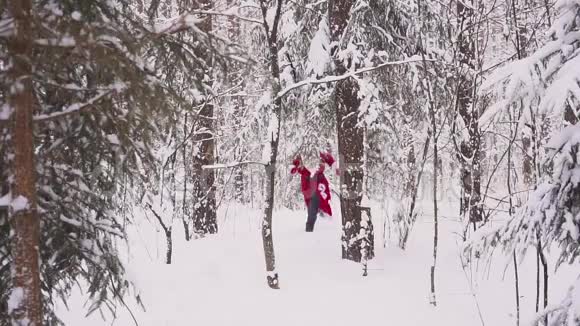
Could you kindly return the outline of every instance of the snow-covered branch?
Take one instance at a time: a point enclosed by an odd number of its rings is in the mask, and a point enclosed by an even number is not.
[[[0,20],[0,37],[8,37],[12,35],[14,30],[14,19],[12,18],[8,18]]]
[[[161,35],[164,34],[172,34],[192,28],[197,30],[197,24],[201,23],[204,20],[189,12],[188,12],[175,17],[171,18],[164,21],[160,23],[154,25],[150,27],[150,32]]]
[[[334,76],[328,76],[323,78],[317,79],[307,79],[291,85],[279,92],[276,98],[281,98],[288,94],[291,91],[298,88],[309,85],[317,84],[321,84],[335,82],[339,81],[365,73],[380,69],[389,66],[414,63],[423,61],[420,57],[414,56],[405,60],[385,62],[380,64],[376,66],[363,68],[358,70],[348,72],[342,75]],[[437,61],[434,59],[428,59],[425,61]]]
[[[578,321],[578,311],[580,296],[580,275],[569,289],[563,300],[557,304],[546,307],[543,311],[536,315],[530,324],[533,325],[543,325],[547,317],[549,317],[549,326],[570,325],[574,325],[574,322]]]
[[[259,20],[242,16],[235,12],[234,8],[223,12],[221,12],[210,10],[192,10],[178,16],[166,20],[151,27],[151,32],[155,34],[174,34],[189,29],[197,30],[197,24],[201,23],[204,19],[200,15],[211,15],[222,16],[239,19],[246,22],[261,24],[263,23]]]
[[[55,38],[48,38],[38,39],[34,40],[34,44],[43,46],[64,47],[66,48],[71,47],[75,47],[77,44],[74,38],[69,36],[65,37]]]
[[[261,165],[266,166],[267,164],[263,162],[255,161],[243,161],[239,162],[233,162],[224,164],[204,165],[201,167],[208,170],[215,169],[220,169],[231,168],[240,166],[245,165],[255,164],[256,165]]]
[[[223,16],[227,17],[234,18],[247,22],[257,24],[262,24],[263,22],[257,19],[242,16],[230,9],[224,12],[213,11],[209,10],[197,10],[192,12],[192,14],[214,15],[219,16]]]
[[[117,85],[113,85],[110,89],[101,91],[96,95],[85,102],[77,103],[70,105],[61,111],[49,114],[44,114],[38,115],[34,117],[34,121],[38,122],[42,122],[56,119],[61,118],[68,115],[77,113],[90,107],[98,101],[102,99],[108,95],[114,93],[118,93],[124,90],[127,87],[123,84],[119,84]]]

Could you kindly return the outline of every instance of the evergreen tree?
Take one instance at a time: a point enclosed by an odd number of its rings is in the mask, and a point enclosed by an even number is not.
[[[577,260],[580,255],[580,218],[578,204],[579,187],[578,182],[578,140],[579,130],[577,125],[571,125],[554,134],[546,147],[551,151],[548,164],[552,166],[551,173],[543,178],[524,206],[520,208],[515,217],[503,226],[496,229],[493,233],[481,236],[471,244],[471,248],[479,252],[490,252],[492,247],[501,247],[508,253],[515,251],[521,258],[530,247],[535,248],[541,242],[541,249],[559,247],[557,266],[565,264],[577,264]],[[580,13],[580,4],[576,1],[557,1],[558,15],[549,31],[550,39],[529,56],[504,67],[497,72],[485,83],[495,91],[497,97],[496,110],[489,112],[487,118],[511,104],[521,102],[525,107],[540,97],[538,108],[539,112],[556,112],[564,121],[567,109],[577,107],[580,102],[580,72],[575,68],[580,61],[580,55],[576,50],[580,42],[578,21]],[[571,286],[567,296],[561,303],[545,311],[535,322],[547,325],[578,325],[580,319],[577,313],[578,301],[577,290],[579,285],[577,280]],[[499,87],[494,85],[500,83]]]
[[[12,94],[2,100],[1,122],[3,139],[2,163],[10,168],[2,171],[2,198],[8,202],[9,211],[0,215],[1,239],[12,239],[1,243],[0,288],[1,321],[18,323],[26,318],[36,325],[58,323],[53,308],[54,298],[59,297],[66,301],[72,287],[83,279],[89,284],[88,293],[92,299],[89,312],[105,307],[112,309],[131,290],[116,248],[118,240],[125,240],[124,228],[129,223],[127,211],[137,199],[135,189],[143,189],[155,175],[157,160],[152,150],[156,140],[173,121],[173,113],[179,105],[192,102],[193,95],[184,96],[182,82],[190,89],[202,89],[205,82],[192,73],[198,66],[197,54],[178,47],[174,36],[189,35],[189,39],[197,40],[197,46],[223,52],[229,45],[226,41],[199,30],[197,16],[184,10],[165,20],[151,20],[134,4],[121,1],[18,1],[2,2],[2,26],[7,28],[0,35],[1,48],[10,50],[3,57],[1,85],[4,94]],[[186,78],[174,80],[169,78],[170,69],[179,68]]]

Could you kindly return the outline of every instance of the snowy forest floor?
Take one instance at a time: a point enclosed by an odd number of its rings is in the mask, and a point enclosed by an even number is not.
[[[433,239],[433,217],[425,202],[425,214],[420,215],[404,251],[388,241],[384,247],[383,217],[378,207],[372,209],[376,238],[376,258],[369,263],[369,276],[363,278],[361,265],[341,260],[340,235],[340,216],[318,220],[314,233],[304,233],[305,211],[276,210],[274,216],[274,239],[281,290],[270,290],[266,284],[263,252],[259,229],[261,213],[257,210],[232,204],[220,210],[220,234],[199,240],[185,241],[180,220],[174,223],[174,246],[173,265],[164,265],[165,241],[163,233],[158,231],[143,217],[130,233],[131,251],[125,251],[129,275],[141,291],[145,311],[128,297],[127,303],[141,326],[184,325],[224,326],[267,325],[283,326],[312,325],[320,326],[363,325],[429,326],[470,325],[486,325],[515,325],[515,297],[511,257],[498,257],[490,263],[482,261],[473,264],[474,272],[462,269],[460,257],[462,224],[453,218],[456,208],[445,207],[441,210],[439,245],[436,278],[437,308],[429,304],[429,269],[432,261]],[[87,298],[75,289],[69,308],[59,307],[59,313],[67,325],[135,325],[127,309],[120,307],[114,320],[109,316],[106,323],[98,312],[85,317]],[[532,255],[520,265],[522,326],[535,315],[536,260]],[[571,277],[570,271],[562,269],[555,276],[551,268],[550,298],[557,301],[561,298]],[[482,312],[479,317],[476,299]],[[340,211],[335,202],[334,212]]]

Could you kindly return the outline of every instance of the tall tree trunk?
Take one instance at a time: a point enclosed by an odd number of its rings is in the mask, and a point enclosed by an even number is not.
[[[457,97],[457,110],[468,132],[468,139],[462,139],[457,155],[458,159],[461,164],[461,182],[463,193],[460,210],[461,214],[466,214],[469,218],[469,222],[475,223],[483,220],[483,210],[481,200],[481,171],[480,160],[481,136],[478,122],[480,114],[474,101],[475,87],[473,72],[475,65],[475,13],[473,0],[457,1],[457,10],[459,25],[458,30],[460,31],[457,38],[458,48],[458,57],[461,67],[459,74]]]
[[[273,98],[272,104],[270,105],[268,135],[269,139],[267,145],[270,149],[270,154],[269,161],[265,168],[266,173],[265,200],[264,212],[262,222],[262,236],[265,259],[268,286],[273,289],[279,289],[279,281],[276,269],[272,229],[275,188],[275,179],[282,114],[282,98],[277,96],[281,90],[280,77],[280,71],[278,49],[278,29],[282,12],[283,0],[276,1],[275,12],[270,30],[268,22],[268,5],[266,0],[260,0],[260,5],[262,13],[263,25],[268,43],[269,57],[271,73],[271,82]]]
[[[548,292],[549,288],[548,267],[547,260],[544,253],[542,248],[542,244],[540,240],[538,240],[537,249],[539,261],[540,261],[542,265],[543,275],[543,305],[544,309],[546,309],[548,305]],[[544,325],[548,326],[548,316],[547,314],[544,318]]]
[[[437,188],[438,180],[438,173],[439,169],[438,166],[439,162],[438,145],[437,123],[435,105],[431,91],[431,86],[429,82],[427,84],[428,88],[427,91],[429,103],[429,113],[431,125],[430,128],[432,133],[433,141],[433,209],[434,213],[433,215],[434,219],[433,248],[433,259],[430,272],[431,291],[430,298],[430,302],[433,306],[437,305],[435,286],[435,275],[437,262],[438,246],[439,235],[438,214],[438,200],[437,202],[438,192]],[[428,70],[424,52],[422,53],[423,66],[426,73]]]
[[[272,140],[270,143],[272,147],[272,151],[270,163],[266,167],[266,199],[264,211],[264,215],[262,221],[262,235],[267,275],[267,282],[269,287],[273,289],[279,289],[279,284],[278,275],[276,271],[276,266],[272,230],[274,200],[275,188],[275,179],[276,161],[278,141]]]
[[[516,326],[520,326],[520,304],[519,283],[519,279],[518,268],[517,259],[515,251],[513,253],[514,274],[515,280],[514,279],[515,284],[515,288],[516,306]]]
[[[340,200],[343,231],[342,240],[342,258],[358,262],[361,261],[360,241],[356,241],[361,227],[361,208],[363,177],[362,163],[363,149],[363,130],[359,125],[358,114],[357,114],[360,103],[358,96],[358,85],[354,79],[349,79],[339,82],[336,86],[335,104],[336,108],[339,157],[341,169],[340,186]]]
[[[166,246],[167,244],[166,253],[166,264],[171,264],[172,260],[173,243],[172,242],[172,224],[168,225],[165,224],[162,218],[153,208],[151,204],[148,204],[148,207],[150,210],[154,215],[158,221],[164,232],[164,234],[166,238]]]
[[[438,213],[437,190],[437,167],[436,167],[438,160],[437,136],[436,138],[435,136],[433,145],[434,155],[434,169],[433,192],[433,198],[434,220],[433,247],[433,259],[430,271],[431,292],[430,297],[430,303],[435,306],[437,305],[435,287],[435,275],[437,259],[439,230],[438,229]],[[432,127],[435,134],[436,132],[435,122],[433,122]]]
[[[215,183],[215,169],[203,169],[203,165],[211,165],[215,164],[215,143],[213,122],[214,108],[212,103],[206,102],[200,113],[200,127],[207,131],[199,133],[198,140],[202,142],[199,146],[199,152],[194,159],[195,161],[194,167],[198,170],[196,175],[197,179],[194,184],[197,204],[194,210],[194,219],[193,224],[194,228],[194,232],[200,235],[210,234],[214,234],[218,232],[216,206]]]
[[[201,142],[198,153],[194,158],[198,179],[196,183],[196,199],[198,202],[194,211],[194,230],[198,235],[213,234],[218,232],[216,205],[215,173],[215,169],[203,169],[202,165],[211,165],[215,164],[215,147],[214,104],[211,100],[207,100],[203,105],[199,113],[199,127],[204,130],[195,139],[196,143]],[[212,72],[213,59],[209,50],[203,50],[199,57],[204,58],[207,65],[203,75],[211,76]],[[212,19],[211,15],[207,15],[198,25],[201,31],[208,33],[212,32]],[[196,3],[196,7],[203,10],[207,10],[211,8],[212,4],[212,0],[202,0]]]
[[[439,166],[438,143],[437,112],[432,91],[433,89],[430,81],[428,77],[428,69],[426,57],[426,51],[424,46],[423,33],[425,33],[425,25],[423,22],[421,25],[419,37],[419,45],[422,61],[423,70],[425,74],[426,92],[428,103],[429,122],[430,122],[429,134],[433,139],[433,211],[434,222],[433,227],[433,258],[430,270],[430,302],[433,306],[437,306],[436,293],[436,271],[438,251],[439,232],[438,217],[438,203],[437,199],[438,195],[438,188],[437,190]],[[422,3],[418,2],[418,14],[422,21],[423,19],[422,10]],[[428,147],[428,141],[426,145]]]
[[[245,196],[244,167],[242,166],[238,166],[234,168],[234,199],[239,203],[247,203],[247,197]],[[233,106],[234,132],[238,132],[238,126],[242,125],[243,117],[243,112],[245,105],[244,96],[234,96],[230,99]],[[244,65],[233,62],[230,65],[230,72],[227,77],[229,83],[234,84],[237,79],[241,79],[239,86],[241,90],[245,89],[245,79],[240,72],[244,69]],[[228,18],[228,37],[233,40],[238,40],[242,38],[241,28],[240,20],[232,16]],[[236,137],[234,145],[235,146],[234,159],[236,161],[240,161],[244,159],[245,155],[245,149],[243,145],[243,141],[241,137]],[[236,4],[236,0],[227,0],[228,7],[234,7]]]
[[[245,197],[244,166],[238,166],[234,168],[234,199],[239,203],[246,203],[247,201]],[[234,125],[237,130],[237,126],[241,125],[242,121],[241,113],[243,109],[244,105],[244,100],[241,97],[233,99],[234,103]],[[235,143],[236,149],[235,147],[234,160],[236,161],[240,161],[244,160],[245,156],[245,152],[243,144],[243,140],[239,137],[236,137]],[[234,130],[234,132],[239,132],[236,130]]]
[[[522,138],[523,160],[523,176],[524,182],[528,187],[533,186],[535,182],[534,173],[534,167],[532,159],[531,146],[531,142],[530,135],[524,131],[522,134]]]
[[[163,233],[165,233],[167,246],[166,253],[166,264],[171,264],[172,262],[172,253],[173,249],[172,236],[172,229],[170,228]]]
[[[361,262],[361,242],[356,240],[361,228],[361,207],[363,180],[364,131],[358,113],[360,102],[358,94],[359,86],[354,78],[348,78],[337,82],[335,90],[335,106],[337,121],[337,127],[339,162],[341,169],[340,188],[340,199],[343,231],[342,240],[342,258],[358,262]],[[344,74],[348,70],[350,63],[342,61],[338,56],[341,46],[340,42],[350,19],[350,13],[354,0],[331,0],[329,4],[329,16],[331,39],[338,45],[334,50],[335,75]]]
[[[409,211],[409,215],[401,217],[407,221],[404,223],[405,227],[401,236],[399,243],[400,248],[404,250],[406,247],[406,243],[412,227],[415,222],[417,213],[416,215],[415,209],[417,202],[418,193],[424,169],[425,164],[427,161],[427,156],[429,151],[429,147],[432,136],[430,132],[424,144],[421,166],[417,173],[416,182],[414,176],[411,178],[414,183],[412,184],[410,189],[411,199]],[[415,173],[416,167],[413,167],[411,173]],[[415,165],[415,162],[412,163]]]
[[[244,174],[244,166],[238,166],[234,168],[234,199],[239,203],[247,203],[246,199],[244,195],[245,191]],[[235,97],[232,99],[234,106],[234,117],[233,115],[234,123],[234,132],[238,132],[237,128],[241,125],[243,120],[242,113],[244,105],[243,97]],[[236,137],[235,143],[234,156],[234,161],[240,161],[244,160],[245,156],[245,152],[243,144],[241,137]]]
[[[12,325],[29,325],[38,326],[42,325],[43,317],[39,268],[40,222],[37,212],[35,181],[36,176],[35,165],[33,121],[33,111],[34,97],[32,85],[31,50],[31,2],[27,0],[10,0],[7,5],[14,20],[14,33],[7,43],[7,48],[11,61],[9,65],[9,83],[8,102],[13,110],[11,120],[12,149],[14,154],[12,168],[14,181],[12,187],[11,225],[13,234],[12,245],[12,253],[14,261],[12,276],[12,288],[11,300],[15,305],[11,313]]]
[[[282,102],[281,98],[276,98],[272,106],[271,118],[269,122],[277,125],[268,128],[275,131],[267,135],[270,137],[269,144],[271,150],[269,163],[266,167],[266,186],[265,188],[266,198],[262,223],[262,234],[267,274],[267,281],[270,288],[279,289],[278,275],[275,268],[275,257],[272,230],[272,226],[275,189],[275,180],[278,150]],[[270,45],[271,70],[273,77],[273,94],[277,94],[280,90],[280,76],[278,58],[278,49],[273,41]]]
[[[0,122],[0,199],[4,196],[9,194],[10,190],[9,175],[11,174],[9,162],[10,146],[9,142],[10,136],[11,131],[7,124]],[[6,206],[0,205],[0,222],[2,225],[4,221],[8,221],[9,213],[9,206],[7,203]]]
[[[522,166],[524,183],[529,187],[535,186],[537,179],[535,161],[535,155],[532,140],[536,132],[534,127],[536,122],[530,121],[526,129],[522,130],[523,168]],[[518,11],[516,8],[517,2],[516,0],[512,0],[510,9],[513,26],[515,33],[515,42],[517,59],[520,60],[526,56],[526,47],[527,43],[525,39],[525,27],[519,26],[518,19]],[[534,115],[530,114],[530,118],[534,120]],[[532,114],[532,106],[529,109]],[[522,107],[523,110],[523,103],[521,103]]]
[[[237,167],[235,168],[234,183],[234,196],[235,200],[239,203],[246,203],[246,201],[244,197],[244,177],[243,168],[241,167]]]
[[[538,181],[541,176],[541,170],[538,158],[539,150],[539,143],[538,139],[540,137],[537,127],[535,115],[532,107],[529,107],[530,116],[530,120],[527,126],[529,129],[529,134],[525,132],[522,138],[524,154],[524,180],[526,184],[535,188]],[[536,248],[537,252],[536,277],[536,313],[539,309],[540,293],[540,263],[541,261],[544,273],[544,308],[546,308],[548,301],[548,278],[547,263],[542,248],[539,232]],[[515,0],[511,1],[511,10],[512,18],[516,34],[516,53],[518,59],[522,59],[526,54],[525,27],[519,26]],[[564,116],[567,119],[573,120],[569,113],[569,108],[567,105]],[[511,214],[512,199],[510,190],[510,216]],[[544,320],[544,325],[548,325],[547,314]],[[518,303],[518,325],[519,323],[519,301]],[[510,152],[508,152],[508,164],[510,161]],[[521,108],[524,109],[523,102],[520,101]],[[511,170],[508,170],[508,183],[510,174]],[[514,254],[514,264],[515,262],[515,252]],[[548,19],[550,19],[548,10]]]
[[[188,185],[187,183],[189,175],[189,166],[187,152],[188,147],[185,143],[188,140],[186,139],[188,132],[188,114],[186,113],[184,121],[183,131],[184,137],[183,142],[185,144],[182,149],[182,157],[184,173],[183,182],[182,221],[184,229],[184,235],[186,241],[190,241],[191,237],[190,230],[190,223],[191,217],[189,213],[187,202],[188,202]]]
[[[514,207],[513,200],[512,181],[511,177],[512,173],[512,149],[513,143],[516,141],[518,130],[512,131],[512,126],[510,123],[510,137],[511,139],[508,145],[507,154],[507,183],[509,208],[508,212],[510,219],[513,217]],[[512,254],[513,258],[514,269],[515,283],[516,305],[516,325],[519,326],[520,324],[520,306],[519,283],[519,279],[517,259],[515,249]],[[511,107],[508,110],[509,117],[509,121],[512,121]],[[523,110],[523,106],[524,105],[520,106],[520,110]]]
[[[535,312],[538,313],[539,312],[540,292],[541,285],[540,280],[540,262],[539,251],[537,247],[536,249],[536,295],[535,308]]]

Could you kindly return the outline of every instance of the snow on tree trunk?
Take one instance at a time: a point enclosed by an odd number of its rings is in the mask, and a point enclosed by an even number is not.
[[[197,139],[202,141],[199,147],[199,153],[194,157],[198,180],[195,183],[195,191],[197,203],[194,210],[194,232],[200,235],[210,234],[214,234],[218,232],[216,208],[215,183],[215,169],[203,169],[203,165],[211,165],[215,164],[215,143],[213,127],[213,123],[214,107],[212,103],[206,103],[200,113],[200,125],[205,131],[200,133]]]
[[[272,230],[272,221],[274,201],[275,181],[275,171],[276,163],[271,161],[269,165],[266,168],[266,193],[264,213],[262,224],[262,236],[266,267],[267,275],[267,282],[269,287],[273,289],[278,289],[279,287],[278,275],[275,268],[276,266]]]
[[[341,167],[340,190],[340,200],[343,232],[342,237],[342,258],[359,262],[361,261],[361,242],[357,240],[361,227],[361,207],[363,179],[364,130],[359,117],[360,98],[358,93],[359,87],[356,81],[352,78],[347,78],[336,83],[334,102],[336,112],[339,162]],[[340,75],[347,72],[349,63],[340,58],[341,44],[342,37],[345,32],[350,16],[350,11],[355,1],[349,0],[334,0],[329,3],[329,15],[331,39],[335,44],[334,54],[335,74]]]
[[[522,134],[522,148],[524,153],[523,158],[523,177],[525,185],[531,186],[535,184],[534,170],[534,166],[532,161],[531,144],[531,137],[525,130]]]
[[[340,165],[342,169],[340,181],[340,200],[343,231],[342,240],[342,258],[358,262],[361,262],[360,242],[356,240],[361,228],[361,209],[363,174],[362,167],[363,145],[363,129],[359,127],[358,108],[360,101],[358,97],[358,86],[352,78],[337,83],[335,100],[337,119],[337,130]]]
[[[247,186],[245,183],[244,172],[244,166],[239,166],[234,168],[234,199],[240,203],[247,203],[248,199],[245,193]],[[235,135],[239,135],[240,127],[243,122],[243,117],[244,111],[247,105],[243,95],[232,96],[233,126]],[[235,72],[229,72],[226,77],[231,84],[240,78],[240,89],[246,89],[246,81],[239,71],[243,72],[244,65],[232,62],[230,70]],[[233,17],[228,17],[228,37],[233,40],[241,39],[243,37],[240,26],[240,20]],[[234,142],[235,144],[234,161],[241,161],[245,159],[247,152],[243,145],[243,137],[235,137]],[[235,6],[235,0],[228,0],[228,6]]]
[[[429,134],[424,144],[422,158],[422,162],[418,172],[416,172],[416,160],[414,156],[411,162],[412,165],[409,170],[411,171],[409,180],[407,184],[408,187],[406,193],[410,193],[411,199],[408,215],[403,212],[399,213],[402,221],[400,229],[399,247],[404,250],[411,230],[416,220],[417,214],[416,209],[418,193],[419,193],[419,185],[421,181],[429,149],[431,138],[431,134]],[[417,173],[416,179],[412,173]]]
[[[9,65],[9,77],[11,85],[8,95],[8,102],[12,109],[11,123],[12,147],[14,156],[12,164],[13,175],[11,213],[10,220],[13,233],[12,246],[12,253],[14,261],[12,276],[12,283],[13,287],[9,301],[9,308],[13,325],[21,325],[38,326],[42,325],[43,317],[39,268],[39,252],[40,222],[36,211],[35,164],[33,129],[34,97],[31,78],[32,70],[30,59],[32,48],[32,44],[29,33],[31,28],[31,2],[27,0],[12,0],[7,4],[14,21],[14,33],[7,43],[7,48],[11,61]]]
[[[283,4],[283,0],[278,0],[275,4],[275,11],[271,27],[269,27],[268,20],[268,5],[265,0],[261,0],[260,5],[262,13],[263,23],[263,27],[267,36],[270,64],[272,96],[272,102],[269,107],[268,113],[269,117],[268,124],[267,137],[263,154],[263,160],[267,162],[265,169],[266,173],[265,196],[265,202],[262,223],[262,236],[267,275],[268,286],[273,289],[279,289],[279,282],[276,270],[275,257],[272,228],[275,188],[275,181],[277,160],[279,148],[279,138],[281,126],[282,102],[282,98],[278,95],[281,90],[280,65],[278,51],[278,32]]]
[[[367,267],[368,261],[374,258],[374,227],[372,222],[371,209],[368,207],[361,207],[361,212],[364,212],[361,217],[362,218],[361,225],[360,237],[361,247],[361,259],[363,266],[363,276],[368,276],[368,269]]]
[[[214,104],[210,99],[204,103],[202,108],[199,113],[199,127],[204,130],[194,140],[196,144],[199,144],[199,150],[194,158],[194,166],[197,171],[196,190],[196,197],[197,203],[194,210],[194,232],[200,235],[210,234],[214,234],[218,232],[216,205],[215,169],[203,169],[203,165],[211,165],[215,164],[215,135],[214,112]],[[213,61],[211,53],[209,49],[201,49],[199,55],[205,60],[207,67],[200,76],[200,79],[211,78]],[[207,15],[198,25],[199,29],[206,33],[211,33],[213,27],[211,16]],[[212,4],[212,0],[203,0],[198,2],[194,2],[194,7],[204,10],[211,8]]]
[[[480,161],[481,135],[478,122],[480,114],[474,101],[475,91],[475,81],[473,73],[475,66],[475,10],[473,6],[473,1],[457,1],[457,12],[459,24],[458,28],[459,32],[457,39],[458,49],[458,59],[461,65],[457,94],[457,109],[468,133],[467,138],[461,140],[457,157],[461,164],[461,184],[463,191],[463,196],[461,202],[460,213],[468,215],[470,223],[475,223],[483,220],[483,213],[481,193],[481,170]]]
[[[275,289],[279,289],[278,275],[276,271],[275,256],[272,231],[273,211],[274,206],[275,182],[277,160],[279,141],[281,106],[281,99],[276,99],[272,107],[271,117],[269,123],[268,134],[269,140],[266,144],[267,148],[264,154],[268,156],[269,161],[265,168],[266,174],[265,199],[264,213],[262,221],[262,235],[267,275],[267,281],[270,288]],[[278,72],[278,63],[277,56],[271,53],[273,58],[272,62],[273,75],[277,75],[274,71]],[[274,82],[274,90],[279,91],[278,83]],[[277,49],[272,52],[277,54]]]
[[[430,119],[431,124],[430,128],[433,136],[433,208],[433,254],[433,259],[430,271],[430,281],[431,285],[430,290],[430,302],[433,306],[437,305],[435,286],[435,275],[437,263],[438,244],[439,236],[438,205],[438,191],[437,187],[438,181],[438,166],[439,162],[438,145],[438,139],[437,118],[430,83],[428,84],[429,112]],[[424,53],[422,53],[423,62],[423,66],[426,72],[427,70],[427,66]]]

